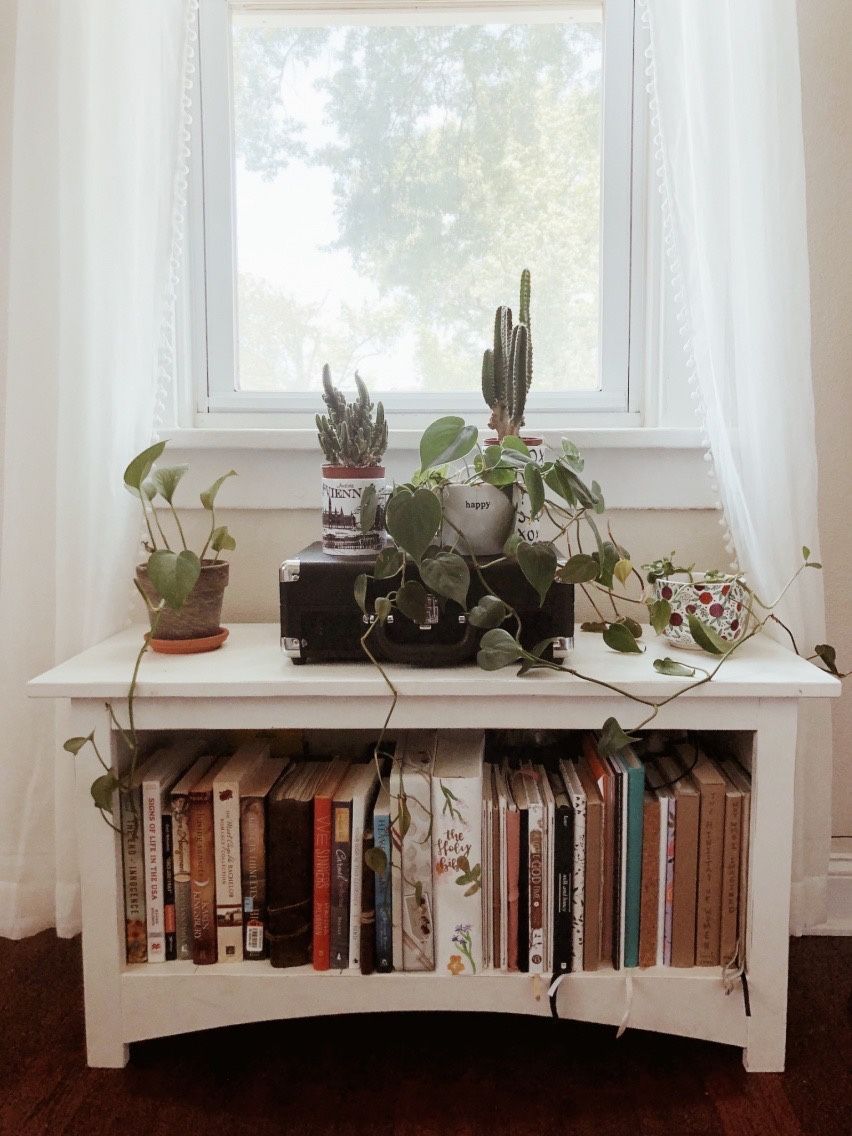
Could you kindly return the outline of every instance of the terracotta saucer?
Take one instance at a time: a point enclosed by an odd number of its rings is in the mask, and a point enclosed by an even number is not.
[[[208,652],[219,648],[229,636],[229,629],[220,627],[214,635],[210,636],[192,639],[150,639],[150,646],[156,652],[167,654],[187,654]]]

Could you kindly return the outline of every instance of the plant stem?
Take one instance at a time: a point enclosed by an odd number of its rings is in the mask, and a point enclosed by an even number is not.
[[[383,783],[380,755],[380,748],[383,742],[399,697],[398,691],[383,667],[370,649],[368,642],[369,637],[373,631],[377,621],[370,624],[360,640],[362,648],[370,660],[380,673],[392,696],[391,704],[384,721],[374,747],[374,758],[381,785]]]
[[[178,530],[184,550],[187,550],[187,545],[183,529],[176,509],[171,501],[168,502]]]
[[[206,553],[212,539],[215,528],[215,506],[211,505],[210,514],[211,512],[211,522],[210,531],[201,552],[199,559],[203,562],[205,554]]]
[[[143,491],[140,487],[138,494],[150,540],[153,549],[156,550],[157,546],[153,531],[151,526],[147,508],[145,502],[145,496]]]

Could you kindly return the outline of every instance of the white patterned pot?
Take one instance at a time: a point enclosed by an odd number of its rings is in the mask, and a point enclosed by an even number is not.
[[[672,606],[669,621],[661,634],[679,648],[699,649],[689,630],[689,615],[695,615],[717,633],[723,640],[734,642],[745,632],[747,619],[747,595],[738,580],[708,581],[698,578],[693,581],[669,578],[655,580],[655,598],[666,600]]]
[[[459,554],[494,555],[501,554],[506,541],[512,532],[515,510],[510,496],[498,487],[483,483],[470,485],[447,485],[442,490],[442,505],[444,520],[441,539],[443,544],[450,547],[455,545]]]
[[[536,543],[542,539],[541,514],[534,518],[532,516],[532,504],[528,493],[523,484],[514,485],[513,492],[513,498],[515,506],[515,531],[526,543]],[[542,438],[523,436],[521,440],[525,443],[535,461],[540,464],[544,461],[544,444]],[[498,439],[494,437],[486,439],[486,445],[494,445],[498,443]]]
[[[347,467],[324,465],[322,483],[322,544],[324,553],[340,556],[353,556],[381,550],[384,543],[384,467]],[[365,533],[361,531],[361,502],[363,493],[372,484],[380,498],[373,527]]]

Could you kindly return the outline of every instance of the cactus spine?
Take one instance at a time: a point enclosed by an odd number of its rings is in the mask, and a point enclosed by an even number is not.
[[[381,401],[376,405],[375,420],[372,413],[373,406],[366,386],[356,371],[355,382],[358,394],[354,402],[348,403],[344,394],[333,385],[329,364],[324,364],[322,377],[323,397],[329,414],[316,416],[318,439],[328,464],[349,467],[365,467],[379,464],[387,446],[388,428]]]
[[[524,422],[526,399],[532,380],[532,347],[530,310],[531,294],[531,277],[528,269],[524,269],[521,276],[518,324],[513,327],[511,308],[499,306],[495,314],[493,349],[484,351],[482,372],[482,392],[486,403],[491,409],[490,428],[495,430],[500,441],[508,435],[517,435]]]

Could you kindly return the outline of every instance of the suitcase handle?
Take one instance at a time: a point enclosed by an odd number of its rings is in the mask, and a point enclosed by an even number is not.
[[[409,644],[395,642],[388,638],[383,624],[378,621],[372,633],[372,638],[382,657],[391,662],[430,667],[441,666],[449,666],[470,660],[475,654],[479,633],[471,624],[466,623],[463,637],[456,644],[446,644],[421,642]]]

